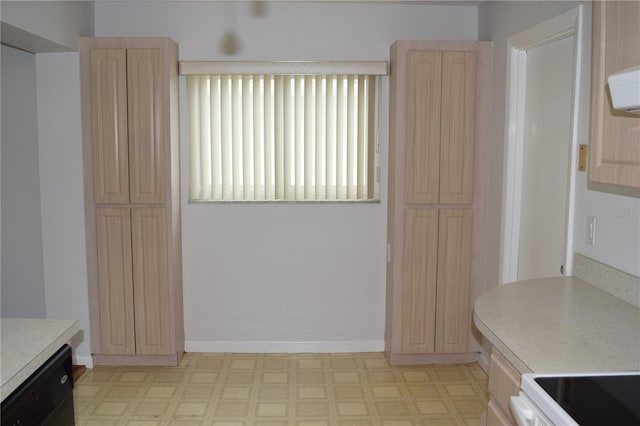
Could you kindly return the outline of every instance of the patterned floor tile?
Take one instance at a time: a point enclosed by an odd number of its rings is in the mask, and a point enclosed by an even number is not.
[[[366,426],[416,426],[477,425],[488,399],[487,376],[476,364],[449,366],[389,366],[383,354],[376,353],[304,354],[206,354],[190,353],[185,355],[179,367],[98,367],[89,370],[81,377],[74,390],[76,422],[79,426]]]

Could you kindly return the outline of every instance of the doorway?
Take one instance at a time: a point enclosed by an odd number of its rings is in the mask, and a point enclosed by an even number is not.
[[[508,43],[510,52],[507,111],[507,137],[504,192],[501,284],[525,279],[572,273],[575,160],[577,148],[576,109],[579,95],[582,11],[581,7],[544,22],[511,38]]]

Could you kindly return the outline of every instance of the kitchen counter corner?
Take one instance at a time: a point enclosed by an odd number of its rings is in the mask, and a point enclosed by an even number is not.
[[[16,319],[2,318],[0,322],[1,333],[0,360],[0,373],[1,379],[0,398],[3,400],[55,353],[59,348],[70,340],[79,330],[79,324],[77,320],[31,319]]]
[[[613,296],[577,278],[571,277],[554,277],[520,281],[491,289],[480,296],[475,303],[473,318],[478,329],[498,351],[502,353],[521,373],[551,373],[619,371],[640,370],[640,309]]]

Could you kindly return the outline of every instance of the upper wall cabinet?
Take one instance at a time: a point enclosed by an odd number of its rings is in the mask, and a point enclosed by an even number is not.
[[[607,78],[611,74],[640,64],[640,1],[598,1],[593,3],[593,49],[591,138],[589,184],[592,189],[640,197],[640,116],[613,110],[609,91],[607,87]]]

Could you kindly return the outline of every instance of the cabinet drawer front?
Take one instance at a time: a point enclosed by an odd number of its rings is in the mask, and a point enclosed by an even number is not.
[[[130,181],[131,203],[139,203],[158,204],[163,203],[164,199],[165,153],[164,154],[165,142],[163,112],[165,104],[163,86],[162,53],[161,49],[136,49],[127,49],[128,105]]]
[[[520,374],[501,354],[494,350],[490,358],[489,375],[489,390],[491,397],[503,412],[508,413],[509,420],[513,422],[510,412],[509,401],[511,396],[518,395],[520,388]]]
[[[94,177],[94,193],[96,204],[125,204],[129,202],[129,176],[128,153],[126,53],[126,49],[92,49],[91,54],[91,85],[92,141]]]
[[[100,322],[102,354],[135,354],[134,316],[131,251],[131,231],[130,210],[126,208],[96,208],[96,227],[98,266],[98,282],[100,313]]]

